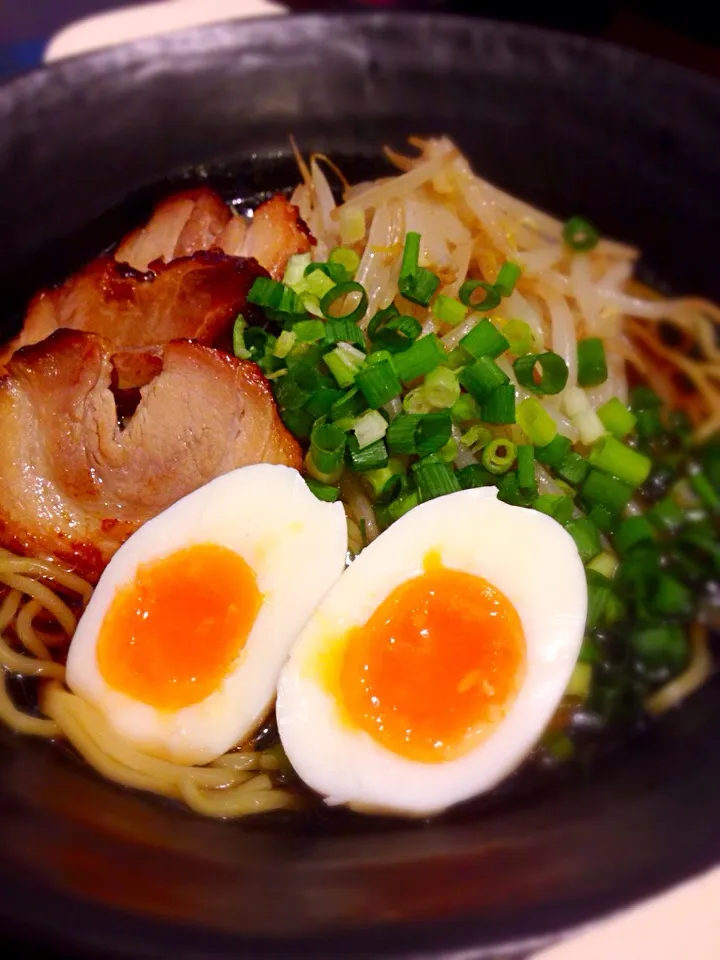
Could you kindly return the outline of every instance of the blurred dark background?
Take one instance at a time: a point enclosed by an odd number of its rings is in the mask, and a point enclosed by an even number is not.
[[[305,10],[355,8],[404,8],[448,11],[534,24],[603,38],[644,51],[720,78],[720,19],[713,12],[716,5],[698,0],[689,0],[673,5],[655,3],[644,0],[614,3],[603,0],[586,0],[572,4],[525,2],[516,3],[500,0],[344,0],[282,0],[290,9]],[[62,26],[80,17],[132,4],[132,0],[0,0],[0,78],[28,69],[40,61],[47,39]]]

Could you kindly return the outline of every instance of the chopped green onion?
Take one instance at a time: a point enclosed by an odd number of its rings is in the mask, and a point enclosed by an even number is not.
[[[295,291],[281,283],[266,277],[257,277],[254,281],[247,296],[247,301],[263,308],[290,314],[302,314],[306,312],[301,299]]]
[[[563,494],[543,494],[533,501],[532,508],[550,516],[559,523],[564,525],[571,519],[573,510],[573,502],[571,498]]]
[[[336,425],[325,423],[320,423],[315,425],[311,433],[309,454],[315,467],[319,473],[326,476],[331,475],[342,468],[346,440],[345,435]]]
[[[394,353],[404,351],[416,341],[422,330],[421,324],[414,317],[401,315],[396,311],[389,315],[387,310],[376,313],[368,328],[368,336],[371,341]]]
[[[330,318],[325,325],[325,343],[330,344],[345,342],[357,346],[361,349],[365,347],[365,339],[362,330],[355,322],[343,319]]]
[[[624,482],[595,469],[591,469],[584,484],[582,491],[584,498],[592,504],[600,504],[612,513],[621,513],[627,506],[633,495],[633,487]]]
[[[535,458],[534,447],[531,445],[517,445],[517,463],[518,483],[521,489],[535,489],[536,485],[535,468]]]
[[[503,372],[493,359],[484,355],[462,370],[459,375],[459,381],[472,396],[481,403],[489,397],[495,389],[504,385],[510,385],[508,376]]]
[[[595,525],[600,530],[606,534],[613,534],[617,528],[619,520],[618,515],[609,511],[606,507],[597,504],[592,507],[587,516]]]
[[[516,414],[517,422],[535,447],[547,450],[557,436],[557,424],[544,408],[540,401],[535,398],[525,398],[517,407]],[[540,452],[536,450],[536,458],[542,462],[548,462],[541,459]]]
[[[309,253],[291,255],[287,262],[282,282],[287,286],[294,289],[302,284],[305,275],[305,271],[311,262],[311,254]],[[298,290],[295,292],[302,292]]]
[[[340,343],[336,348],[325,355],[324,360],[330,372],[340,387],[346,388],[354,384],[356,375],[365,363],[366,357],[364,353],[347,343]]]
[[[440,285],[440,278],[429,270],[424,268],[418,268],[416,272],[407,277],[400,277],[398,284],[399,291],[409,300],[423,306],[427,306],[436,290]]]
[[[564,527],[574,540],[583,563],[590,561],[601,551],[601,545],[597,527],[588,517],[580,517],[569,521]]]
[[[521,491],[519,487],[518,480],[516,472],[510,472],[497,477],[498,497],[503,501],[512,505],[525,506],[529,506],[533,498],[531,491]]]
[[[330,419],[334,421],[349,418],[354,418],[368,408],[365,400],[357,387],[355,387],[340,396],[331,406],[329,411]]]
[[[566,387],[568,376],[568,369],[564,360],[556,353],[550,351],[540,354],[529,354],[516,359],[513,366],[519,384],[535,392],[549,395],[553,395],[562,391]]]
[[[250,359],[257,363],[265,373],[273,372],[275,365],[275,358],[272,357],[272,352],[276,344],[276,338],[260,327],[250,327],[245,331],[244,338],[245,344],[250,353]]]
[[[287,356],[286,361],[288,369],[294,369],[300,367],[311,369],[317,374],[316,368],[322,356],[325,344],[296,343]]]
[[[283,359],[288,355],[295,344],[298,335],[293,330],[283,330],[280,334],[277,340],[273,351],[273,355],[278,358]]]
[[[502,297],[509,297],[513,292],[516,284],[522,273],[521,267],[517,264],[510,261],[506,261],[501,268],[496,278],[494,285],[496,289]]]
[[[297,438],[303,439],[307,439],[310,435],[314,423],[314,419],[305,409],[286,409],[281,412],[281,418],[284,424],[291,434]]]
[[[588,571],[592,570],[600,574],[610,580],[612,579],[618,566],[618,560],[616,556],[608,552],[602,552],[591,561],[587,566]]]
[[[420,417],[415,434],[415,450],[421,456],[426,456],[439,450],[447,444],[451,436],[452,425],[449,413],[439,411],[434,413],[425,414]]]
[[[442,322],[450,326],[455,326],[464,320],[467,313],[467,307],[457,300],[451,297],[444,295],[439,295],[432,304],[432,312],[435,317]]]
[[[363,394],[370,408],[378,409],[400,394],[402,390],[402,385],[391,362],[387,359],[382,359],[377,362],[370,363],[371,357],[369,357],[367,367],[356,374],[355,381]]]
[[[607,379],[608,374],[604,344],[600,338],[593,337],[579,340],[577,346],[577,370],[578,384],[582,387],[592,387],[604,383]]]
[[[622,556],[639,543],[646,541],[652,541],[656,538],[652,525],[645,516],[638,515],[624,518],[619,525],[614,540],[614,546]]]
[[[443,409],[453,406],[460,396],[460,387],[456,374],[447,367],[439,366],[425,376],[424,391],[427,401],[434,407]]]
[[[603,658],[599,647],[597,643],[593,638],[586,636],[582,642],[579,657],[579,662],[593,664],[600,662]],[[588,627],[590,623],[590,618],[588,615]]]
[[[662,401],[658,395],[650,388],[644,385],[640,385],[633,388],[630,393],[630,400],[629,404],[630,410],[634,413],[644,410],[657,409],[662,406]]]
[[[305,409],[315,419],[326,416],[330,411],[334,404],[341,399],[344,395],[342,391],[320,385],[311,395],[305,405]]]
[[[407,349],[393,357],[393,364],[400,379],[407,384],[418,378],[427,374],[446,360],[446,354],[438,338],[432,333],[417,340]]]
[[[404,468],[401,462],[393,458],[389,460],[386,467],[365,473],[363,478],[370,486],[375,502],[381,505],[387,505],[398,495],[402,487],[404,475]]]
[[[306,343],[316,343],[325,338],[326,326],[322,320],[304,320],[294,324],[292,330],[296,335],[298,341]]]
[[[368,297],[364,287],[355,281],[346,281],[337,284],[323,296],[320,302],[320,307],[324,316],[328,319],[341,319],[356,323],[364,317],[368,304]],[[353,297],[359,293],[359,299],[355,307],[351,306],[345,314],[338,314],[331,311],[336,302],[346,297]]]
[[[677,579],[666,573],[662,573],[657,579],[649,603],[651,609],[654,614],[662,618],[667,617],[691,618],[693,612],[694,604],[692,591]]]
[[[347,247],[343,247],[339,246],[334,248],[330,253],[328,257],[328,262],[332,264],[337,264],[343,267],[349,277],[353,277],[360,264],[360,257],[355,251]]]
[[[495,358],[509,348],[509,341],[495,327],[489,319],[481,318],[477,324],[460,340],[460,345],[475,359],[487,356]]]
[[[323,296],[339,282],[344,282],[349,279],[345,270],[341,265],[322,262],[311,262],[305,269],[304,289],[319,298]]]
[[[592,465],[636,487],[641,486],[648,478],[652,465],[650,458],[624,444],[611,435],[606,435],[595,444],[589,454],[589,460]]]
[[[488,443],[484,449],[482,455],[482,463],[486,470],[495,475],[503,474],[507,472],[515,461],[517,450],[516,445],[511,441],[501,438],[497,438]]]
[[[454,421],[461,423],[466,423],[480,419],[481,413],[480,408],[475,398],[468,394],[461,394],[451,409],[451,415]]]
[[[682,526],[685,521],[685,514],[671,496],[668,496],[653,506],[647,513],[647,517],[654,525],[668,533],[673,534],[677,532]]]
[[[689,478],[690,484],[705,506],[714,512],[720,510],[720,496],[704,473],[699,470],[690,471]]]
[[[589,221],[584,218],[578,216],[574,216],[567,220],[563,227],[562,235],[565,242],[574,252],[586,252],[592,250],[597,244],[599,240],[599,232]]]
[[[380,439],[365,447],[360,449],[355,435],[348,435],[348,451],[351,468],[355,472],[363,472],[380,469],[388,465],[388,453],[384,441]]]
[[[339,491],[337,487],[319,482],[311,478],[306,477],[305,481],[308,487],[315,496],[320,500],[326,502],[335,502],[339,496]]]
[[[426,461],[431,458],[439,462],[450,464],[454,462],[458,454],[458,443],[452,436],[443,447],[426,457]]]
[[[563,459],[557,470],[560,476],[569,483],[574,486],[578,486],[583,482],[587,475],[589,470],[589,466],[585,458],[579,454],[574,452],[569,452]]]
[[[534,338],[530,326],[525,322],[519,319],[510,319],[503,328],[503,334],[509,343],[509,352],[515,356],[519,357],[531,352],[534,345]]]
[[[684,630],[676,625],[660,625],[639,628],[631,632],[629,637],[630,643],[635,653],[648,669],[666,669],[673,673],[680,672],[685,666],[689,657],[689,650],[688,641]]]
[[[460,485],[455,475],[448,465],[440,463],[427,463],[420,461],[413,466],[413,471],[417,484],[421,502],[425,502],[434,498],[459,491]]]
[[[351,206],[346,203],[341,206],[339,212],[339,228],[341,240],[345,244],[352,244],[360,242],[365,237],[366,226],[365,211]]]
[[[386,436],[389,449],[393,454],[417,454],[416,439],[416,433],[422,414],[400,414],[389,424]]]
[[[555,469],[559,468],[560,466],[572,449],[572,443],[570,439],[562,435],[558,434],[548,444],[539,446],[536,450],[536,459],[540,462]]]
[[[432,406],[429,401],[426,395],[424,384],[409,391],[403,399],[403,409],[406,413],[413,414],[421,414],[428,413],[432,410]]]
[[[592,676],[592,666],[588,663],[577,662],[574,668],[565,692],[566,696],[579,699],[584,701],[589,696],[590,687]]]
[[[492,285],[483,281],[475,280],[467,280],[461,286],[459,292],[459,297],[462,303],[469,308],[480,311],[488,311],[497,307],[501,301],[501,293]],[[474,295],[479,291],[485,294],[481,300]]]
[[[472,362],[473,358],[463,347],[457,346],[449,352],[447,359],[447,365],[452,369],[456,371]]]
[[[663,431],[663,426],[661,416],[661,410],[649,408],[638,410],[636,414],[637,421],[636,426],[636,431],[638,436],[646,440],[650,440],[658,436]]]
[[[447,444],[451,436],[452,425],[449,413],[441,411],[435,413],[421,414],[400,414],[389,424],[386,436],[389,449],[396,454],[415,454],[426,456],[439,450]]]
[[[471,464],[457,471],[455,475],[462,489],[470,489],[480,487],[497,485],[497,477],[491,473],[479,464]]]
[[[274,387],[275,397],[279,407],[282,411],[298,410],[303,407],[310,400],[313,391],[305,389],[300,385],[294,377],[287,375],[277,381]]]
[[[429,270],[419,267],[420,235],[415,232],[408,232],[403,253],[398,288],[403,295],[408,299],[423,306],[427,306],[440,284],[440,279]]]
[[[419,504],[420,501],[418,492],[413,490],[399,496],[389,504],[387,511],[391,521],[395,521]]]
[[[358,418],[355,422],[353,427],[353,431],[357,439],[359,448],[361,449],[384,437],[387,431],[387,422],[383,416],[376,410],[369,410]]]
[[[240,359],[249,359],[250,355],[250,351],[246,347],[244,335],[248,325],[243,316],[239,314],[234,321],[232,337],[233,341],[233,352],[236,357]]]
[[[392,355],[389,351],[382,349],[374,349],[367,355],[367,361],[368,365],[374,365],[383,362],[390,362],[392,359]]]
[[[493,438],[492,432],[486,427],[482,425],[476,424],[463,433],[460,439],[460,443],[476,452],[483,449]]]
[[[634,430],[638,418],[616,397],[612,398],[598,408],[597,413],[603,425],[607,431],[619,439],[623,438]]]
[[[586,630],[593,630],[604,624],[606,611],[612,592],[612,587],[610,579],[589,565],[586,570],[588,593],[588,606],[586,624]]]
[[[515,403],[515,390],[513,384],[507,383],[495,388],[482,402],[481,407],[483,420],[487,423],[499,425],[511,424],[516,422]]]
[[[420,247],[421,237],[419,233],[411,231],[406,235],[401,264],[400,276],[405,277],[409,276],[418,269],[419,263]]]

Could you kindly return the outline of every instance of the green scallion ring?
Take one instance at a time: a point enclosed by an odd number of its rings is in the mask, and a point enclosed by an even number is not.
[[[592,250],[597,244],[599,240],[599,232],[589,221],[581,217],[576,216],[571,218],[564,224],[562,233],[564,241],[570,249],[576,252],[586,252]]]
[[[364,317],[368,306],[368,296],[363,286],[355,281],[346,281],[337,284],[323,296],[320,302],[320,309],[326,319],[340,319],[357,323]],[[347,313],[338,315],[329,312],[336,301],[352,293],[360,293],[360,300],[356,307],[350,309]]]
[[[342,465],[346,441],[344,432],[338,427],[332,424],[322,423],[315,425],[311,433],[310,446],[310,454],[317,469],[320,473],[330,475]]]
[[[495,475],[500,475],[506,473],[510,468],[515,460],[517,452],[517,447],[512,441],[502,438],[496,438],[485,447],[482,454],[482,463],[486,470]]]
[[[410,316],[395,314],[387,319],[384,323],[376,326],[370,337],[372,343],[381,346],[394,353],[399,352],[412,345],[420,335],[422,327],[418,320]]]
[[[313,272],[318,271],[322,272],[326,276],[335,283],[346,282],[351,279],[348,272],[342,263],[336,262],[311,262],[305,269],[304,276],[310,276]]]
[[[517,358],[514,363],[515,374],[520,385],[534,392],[549,395],[557,394],[565,388],[568,378],[568,368],[564,360],[558,354],[549,351],[541,354],[530,354]],[[536,371],[538,367],[540,372],[540,379],[536,380]]]
[[[467,280],[461,286],[459,292],[459,299],[466,306],[475,310],[482,311],[487,311],[496,308],[501,303],[501,295],[494,285],[482,281],[474,280]],[[484,298],[480,301],[475,300],[474,295],[477,289],[483,290],[485,294]]]

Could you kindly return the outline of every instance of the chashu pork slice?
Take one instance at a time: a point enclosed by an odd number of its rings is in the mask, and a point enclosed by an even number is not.
[[[64,330],[14,356],[0,386],[0,545],[31,556],[54,556],[94,582],[115,551],[140,525],[188,493],[234,468],[261,462],[301,467],[301,450],[280,421],[268,384],[256,366],[206,346],[183,341],[170,343],[161,350],[162,371],[140,391],[140,403],[123,426],[119,426],[115,397],[110,386],[113,373],[113,347],[98,335]]]
[[[139,271],[145,271],[156,261],[166,262],[204,250],[217,249],[234,256],[255,258],[276,280],[281,280],[288,260],[294,254],[308,252],[311,248],[311,236],[298,211],[282,194],[275,195],[258,207],[249,220],[234,214],[215,192],[206,187],[176,194],[160,202],[155,208],[148,222],[123,239],[114,253],[116,261],[125,263]]]
[[[141,273],[106,256],[97,258],[59,287],[40,294],[31,302],[21,333],[0,351],[0,365],[5,365],[16,350],[44,339],[59,329],[66,328],[100,334],[118,351],[128,347],[133,360],[125,365],[117,363],[122,388],[144,385],[157,369],[150,358],[146,362],[141,348],[153,348],[175,339],[193,339],[203,343],[229,347],[231,327],[236,316],[246,309],[248,293],[256,277],[268,275],[254,260],[229,256],[220,252],[201,252],[166,263],[157,262],[149,272]]]

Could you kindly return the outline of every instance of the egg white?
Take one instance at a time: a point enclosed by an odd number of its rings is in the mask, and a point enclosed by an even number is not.
[[[303,780],[332,804],[346,804],[362,809],[426,816],[492,788],[518,765],[540,737],[564,693],[580,649],[587,613],[587,589],[583,565],[572,537],[553,519],[537,511],[508,505],[498,500],[496,488],[479,488],[435,499],[410,511],[361,553],[324,598],[301,634],[280,676],[276,709],[281,740],[290,762]],[[389,750],[363,730],[351,727],[341,714],[336,697],[324,687],[320,665],[324,654],[351,628],[365,624],[381,602],[398,586],[423,572],[424,558],[433,550],[438,552],[443,566],[481,576],[507,596],[519,615],[526,639],[526,672],[516,697],[504,717],[483,741],[459,758],[437,763],[411,761]]]
[[[345,566],[348,530],[342,504],[321,503],[310,491],[297,471],[283,466],[259,465],[238,469],[216,479],[181,500],[144,525],[121,547],[102,575],[72,640],[67,663],[67,682],[72,691],[95,705],[122,737],[151,755],[189,764],[209,762],[249,736],[259,726],[274,699],[278,675],[291,646],[313,610]],[[109,686],[98,667],[97,644],[100,629],[117,590],[135,578],[138,566],[191,546],[209,543],[224,546],[239,554],[254,571],[263,602],[241,653],[216,690],[202,701],[175,711],[158,709]]]

